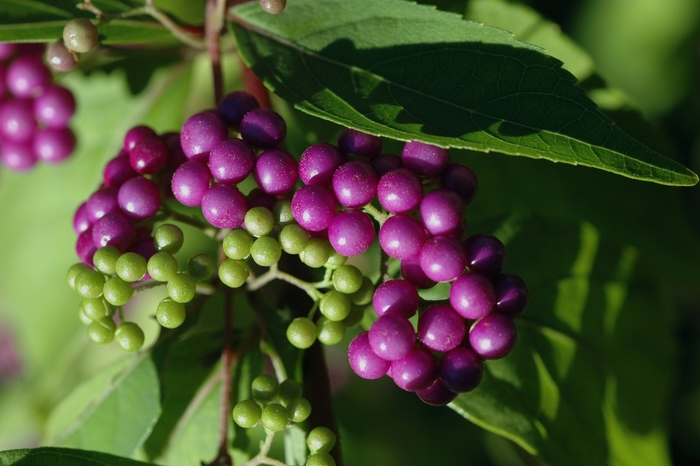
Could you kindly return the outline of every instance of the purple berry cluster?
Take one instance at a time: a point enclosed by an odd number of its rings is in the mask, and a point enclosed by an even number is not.
[[[62,162],[73,152],[76,142],[74,134],[68,126],[75,110],[75,100],[70,90],[52,82],[52,74],[43,59],[44,44],[24,44],[0,43],[0,161],[4,167],[17,171],[28,171],[39,161],[51,164]]]

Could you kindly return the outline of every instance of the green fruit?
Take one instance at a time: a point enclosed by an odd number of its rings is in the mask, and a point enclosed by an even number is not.
[[[292,212],[291,203],[291,199],[286,198],[277,201],[274,205],[272,211],[275,223],[281,227],[283,227],[292,223],[295,222]]]
[[[261,422],[266,429],[273,432],[277,432],[283,430],[287,425],[289,421],[289,415],[286,409],[280,403],[270,403],[262,410],[261,417]]]
[[[171,298],[163,298],[158,305],[156,311],[156,318],[159,324],[164,327],[170,329],[179,327],[184,322],[186,315],[186,309],[184,304],[173,301]]]
[[[251,385],[251,392],[254,399],[263,402],[268,402],[273,400],[277,396],[279,389],[279,384],[276,378],[270,375],[264,374],[254,379]]]
[[[245,284],[249,276],[249,270],[245,264],[238,260],[230,259],[226,259],[219,265],[218,276],[222,283],[232,288],[239,288]]]
[[[307,245],[309,241],[308,232],[302,227],[297,224],[289,224],[280,230],[279,241],[282,248],[286,253],[296,255],[301,253]]]
[[[86,270],[92,270],[90,267],[83,263],[76,263],[68,268],[66,276],[67,282],[71,288],[75,290],[75,280],[80,273]]]
[[[349,296],[352,303],[358,305],[366,305],[372,302],[373,294],[374,296],[375,287],[369,278],[363,277],[362,283],[359,289],[351,294]]]
[[[347,295],[344,294],[335,290],[332,290],[324,295],[320,302],[320,310],[323,315],[330,320],[335,321],[341,321],[349,315],[351,307],[351,302]]]
[[[247,232],[240,229],[236,229],[227,234],[224,238],[222,245],[224,253],[231,259],[240,260],[246,259],[249,256],[251,247],[253,240],[252,236]]]
[[[299,253],[299,257],[302,262],[308,266],[314,268],[320,268],[327,262],[333,250],[333,249],[328,240],[317,238],[310,238],[305,248]]]
[[[286,335],[289,342],[294,346],[301,349],[305,349],[311,346],[316,339],[316,326],[313,321],[305,317],[300,317],[294,319],[287,328]]]
[[[248,210],[244,218],[244,225],[247,232],[254,236],[259,237],[267,235],[273,230],[275,221],[272,213],[268,208],[261,206],[255,206]]]
[[[79,295],[85,298],[97,298],[101,296],[105,282],[105,276],[99,272],[88,268],[80,272],[75,278],[74,283],[75,289]]]
[[[334,345],[342,341],[345,336],[346,328],[345,324],[340,321],[332,321],[322,316],[317,323],[317,338],[323,345]]]
[[[93,264],[97,270],[107,275],[113,275],[116,271],[116,263],[121,254],[119,250],[111,246],[105,246],[96,251],[93,256]]]
[[[187,263],[188,271],[191,277],[198,281],[205,281],[210,279],[216,271],[216,261],[211,255],[204,253],[200,253],[190,258]]]
[[[301,397],[303,392],[303,388],[300,383],[293,379],[285,379],[279,386],[279,390],[278,397],[281,403],[286,407],[291,401]]]
[[[364,277],[361,271],[356,266],[350,265],[342,265],[333,272],[332,280],[334,288],[341,293],[350,294],[357,292],[362,286]]]
[[[87,328],[88,336],[95,343],[104,345],[109,343],[114,339],[115,333],[116,325],[110,317],[104,317],[90,323]]]
[[[192,277],[185,273],[177,273],[167,282],[167,290],[170,297],[177,303],[186,303],[191,301],[194,297],[196,293],[196,283]]]
[[[124,305],[129,301],[133,294],[133,289],[130,284],[117,276],[116,277],[112,277],[104,284],[104,298],[111,304],[118,307]]]
[[[268,267],[274,265],[280,260],[282,251],[278,241],[274,238],[268,236],[264,236],[255,240],[251,246],[250,253],[253,260],[257,265]]]
[[[291,421],[297,423],[303,422],[308,418],[311,413],[311,405],[309,401],[305,398],[299,397],[289,402],[287,406],[287,410]]]
[[[174,254],[178,252],[184,243],[184,234],[178,226],[171,224],[161,224],[155,231],[153,235],[154,237],[154,242],[156,249]]]
[[[116,274],[122,279],[127,282],[135,282],[141,280],[147,272],[147,262],[145,258],[139,254],[134,252],[126,252],[119,257],[116,262]]]
[[[306,466],[336,466],[336,463],[334,459],[330,454],[326,453],[317,453],[310,455],[307,459]]]
[[[342,255],[333,249],[332,248],[330,256],[324,265],[327,269],[334,270],[343,265],[347,259],[347,256]]]
[[[178,270],[178,262],[171,253],[164,251],[160,251],[153,255],[147,262],[147,269],[148,273],[155,281],[166,282],[176,274]]]
[[[232,416],[235,423],[244,428],[251,428],[256,426],[261,419],[262,409],[255,401],[250,399],[237,402],[232,411]]]
[[[124,350],[130,352],[136,351],[142,347],[145,337],[141,328],[136,324],[132,322],[122,322],[116,329],[115,334],[115,338],[118,345]]]
[[[98,320],[110,315],[113,309],[113,307],[103,298],[82,298],[81,307],[83,314],[92,320]]]
[[[352,304],[350,312],[348,315],[342,322],[346,328],[353,328],[360,324],[364,316],[365,306],[363,306]]]
[[[93,49],[98,44],[98,30],[88,19],[82,18],[73,18],[64,26],[63,33],[63,40],[66,48],[74,52],[81,53],[85,53]]]
[[[310,431],[307,437],[307,445],[312,454],[321,453],[329,453],[335,445],[336,437],[334,433],[329,429],[327,427],[319,426]]]

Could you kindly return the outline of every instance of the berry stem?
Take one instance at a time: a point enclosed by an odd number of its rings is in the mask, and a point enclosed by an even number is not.
[[[275,466],[286,466],[285,463],[269,457],[267,455],[271,448],[275,433],[266,429],[266,435],[265,440],[260,442],[260,450],[258,454],[249,461],[245,463],[245,466],[255,466],[259,465],[264,464]]]
[[[232,294],[229,290],[225,290],[224,295],[224,345],[221,358],[222,362],[222,384],[219,433],[219,452],[216,464],[232,465],[232,459],[228,451],[228,429],[231,406],[232,380],[231,374],[232,356]]]
[[[221,64],[220,37],[224,23],[224,15],[226,0],[207,0],[205,18],[205,29],[206,45],[212,64],[212,69],[214,85],[214,91],[215,105],[223,96],[223,76]]]
[[[281,271],[276,264],[270,266],[268,271],[256,278],[249,281],[248,284],[248,290],[252,292],[261,288],[274,279],[279,279],[291,284],[303,290],[315,301],[319,300],[323,294],[317,289],[329,285],[329,282],[324,281],[316,283],[310,283],[302,280],[288,273]]]

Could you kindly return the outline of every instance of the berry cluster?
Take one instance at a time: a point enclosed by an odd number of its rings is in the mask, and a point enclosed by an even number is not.
[[[63,161],[73,152],[76,142],[74,134],[68,126],[75,110],[75,101],[71,91],[52,82],[52,74],[42,58],[44,44],[22,44],[0,43],[0,162],[7,168],[18,171],[27,171],[40,161],[52,164]]]
[[[311,413],[311,406],[308,400],[302,397],[302,386],[293,379],[288,379],[279,384],[275,377],[268,375],[260,375],[253,380],[251,387],[252,399],[240,400],[233,408],[232,414],[234,422],[244,428],[252,428],[261,423],[265,429],[274,433],[282,430],[288,426],[290,422],[297,423],[305,421]]]

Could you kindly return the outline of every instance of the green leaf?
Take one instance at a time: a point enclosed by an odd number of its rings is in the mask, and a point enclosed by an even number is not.
[[[74,466],[142,466],[150,464],[108,454],[91,451],[64,448],[42,447],[43,448],[30,449],[12,450],[0,452],[0,466],[24,466],[53,465],[68,464]]]
[[[52,414],[47,426],[47,444],[88,449],[126,456],[132,456],[148,437],[160,413],[160,391],[155,367],[149,355],[144,353],[121,364],[112,367],[82,384],[58,405]]]
[[[500,152],[602,169],[633,178],[671,185],[695,185],[699,177],[685,167],[647,148],[616,127],[575,84],[575,78],[561,67],[561,63],[538,48],[518,41],[505,31],[462,20],[459,16],[398,0],[375,1],[371,0],[298,0],[289,4],[284,14],[273,18],[252,3],[232,8],[232,31],[243,59],[268,87],[301,110],[352,128],[401,140],[418,140],[443,146]]]
[[[614,466],[642,464],[670,465],[664,420],[674,364],[671,312],[665,308],[659,290],[637,270],[639,251],[630,246],[609,241],[590,223],[572,225],[533,218],[524,222],[507,225],[500,233],[509,250],[508,271],[519,273],[528,284],[531,300],[526,312],[516,320],[520,340],[507,358],[486,362],[484,378],[480,386],[472,392],[460,395],[451,406],[470,421],[510,439],[551,465],[580,465],[603,464]]]
[[[104,23],[97,24],[101,43],[105,45],[113,45],[143,43],[152,43],[163,44],[178,43],[167,29],[157,23],[149,21],[121,20],[112,20]],[[0,41],[7,42],[52,42],[62,37],[63,29],[67,20],[60,20],[37,22],[26,22],[0,25]]]

